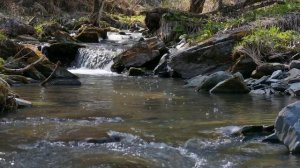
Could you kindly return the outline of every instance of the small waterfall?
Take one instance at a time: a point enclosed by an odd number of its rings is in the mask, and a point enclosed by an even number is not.
[[[100,46],[94,46],[96,45],[90,46],[85,47],[87,48],[80,48],[78,54],[74,63],[74,67],[77,68],[96,69],[105,69],[107,65],[109,65],[114,57],[119,54],[124,50],[119,48],[114,49],[114,48],[109,49],[105,48],[100,44]]]
[[[80,48],[76,57],[72,65],[73,68],[70,71],[74,73],[81,74],[112,74],[110,68],[113,63],[113,58],[137,42],[141,37],[141,33],[135,33],[123,35],[116,33],[108,33],[108,40],[102,41],[101,43],[91,44],[86,44],[86,48]]]

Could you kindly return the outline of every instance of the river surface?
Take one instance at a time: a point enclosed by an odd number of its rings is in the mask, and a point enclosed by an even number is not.
[[[240,137],[232,137],[228,135],[243,125],[266,125],[273,124],[275,118],[280,109],[296,99],[286,97],[274,97],[243,95],[213,95],[197,93],[192,89],[182,88],[182,81],[154,78],[135,78],[111,75],[80,75],[83,85],[79,87],[52,87],[42,88],[38,86],[30,85],[14,88],[14,90],[25,98],[33,102],[34,107],[6,116],[0,120],[0,167],[93,167],[101,167],[105,168],[112,167],[162,167],[179,168],[202,167],[300,167],[300,158],[289,154],[284,146],[260,143],[259,140],[242,141]],[[120,137],[120,141],[107,143],[87,143],[88,138],[100,139],[114,136]]]
[[[285,106],[297,100],[295,98],[287,97],[244,95],[212,95],[196,92],[192,89],[183,88],[183,81],[174,79],[164,79],[153,77],[128,77],[111,73],[109,69],[113,55],[116,55],[136,42],[140,36],[132,35],[125,37],[119,35],[111,34],[110,39],[99,44],[89,45],[85,48],[80,50],[77,58],[74,63],[74,73],[79,74],[82,86],[78,87],[70,86],[54,86],[43,88],[37,85],[28,85],[12,88],[24,98],[33,102],[33,108],[22,109],[15,113],[4,116],[0,119],[0,167],[25,168],[143,168],[211,168],[278,167],[300,167],[300,157],[291,155],[283,145],[261,143],[259,138],[246,140],[241,137],[234,137],[230,135],[245,125],[272,125],[278,113]]]

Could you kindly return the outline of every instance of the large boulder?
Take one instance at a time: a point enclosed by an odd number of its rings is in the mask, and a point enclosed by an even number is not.
[[[60,61],[63,66],[68,67],[69,67],[71,63],[75,60],[76,54],[78,53],[78,49],[84,47],[84,46],[74,43],[54,43],[47,47],[44,47],[43,52],[47,57],[50,61],[55,63],[58,61]]]
[[[171,57],[169,66],[183,78],[191,78],[200,75],[211,74],[215,72],[220,71],[228,70],[231,66],[233,62],[231,57],[233,48],[238,41],[249,32],[241,31],[235,32],[214,37],[195,46],[174,54]]]
[[[4,31],[7,35],[12,36],[25,35],[23,34],[34,35],[35,33],[35,29],[31,26],[21,22],[13,18],[0,17],[0,30]]]
[[[128,69],[131,67],[144,67],[150,70],[153,70],[159,62],[161,58],[167,51],[165,44],[160,40],[157,38],[153,38],[142,41],[141,41],[129,49],[125,51],[113,59],[114,64],[112,65],[111,70],[114,72],[121,73],[124,69]]]
[[[231,78],[230,78],[219,83],[213,88],[209,92],[214,94],[217,93],[226,93],[241,94],[245,94],[250,92],[249,88],[247,87],[242,78],[238,77],[239,76],[235,76]]]
[[[289,105],[280,111],[276,119],[275,124],[275,133],[281,142],[283,142],[288,148],[291,153],[295,153],[299,154],[300,152],[300,101],[298,101],[294,103]]]
[[[265,63],[260,65],[255,69],[257,70],[253,71],[252,76],[252,77],[256,78],[260,78],[264,76],[270,75],[274,74],[272,73],[278,70],[282,70],[283,71],[288,69],[288,66],[283,64],[277,63]]]

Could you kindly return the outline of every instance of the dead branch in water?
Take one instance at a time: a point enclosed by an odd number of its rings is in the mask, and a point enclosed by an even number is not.
[[[36,61],[30,64],[23,68],[18,69],[14,69],[6,68],[4,65],[3,70],[10,73],[18,74],[22,74],[26,71],[30,69],[45,59],[46,58],[44,55]]]
[[[56,64],[55,68],[54,69],[48,78],[46,78],[43,82],[42,81],[40,85],[44,87],[46,84],[47,83],[48,83],[51,78],[52,80],[52,78],[59,67],[61,63],[60,62],[59,60]]]

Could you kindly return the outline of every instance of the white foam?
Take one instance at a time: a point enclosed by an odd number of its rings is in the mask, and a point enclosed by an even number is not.
[[[69,69],[70,72],[75,74],[86,75],[90,75],[105,76],[118,76],[118,74],[110,71],[109,70],[101,69],[90,69],[84,68],[81,68],[77,69]]]

